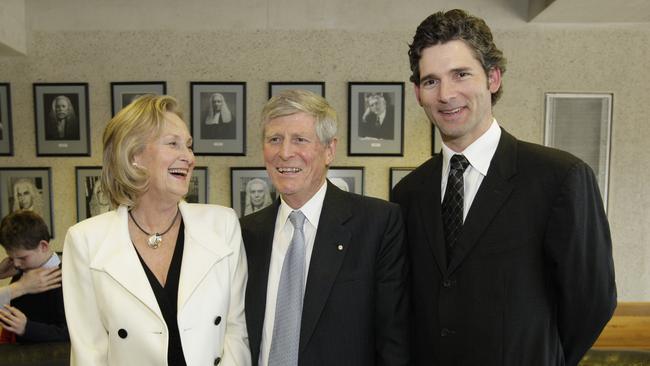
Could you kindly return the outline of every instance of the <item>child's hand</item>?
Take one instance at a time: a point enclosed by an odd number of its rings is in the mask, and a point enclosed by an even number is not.
[[[16,308],[9,305],[5,305],[2,307],[0,307],[0,325],[5,329],[14,333],[19,336],[24,335],[27,321],[27,317],[21,311]]]
[[[58,268],[39,268],[25,272],[19,280],[11,284],[12,290],[12,299],[26,294],[35,294],[61,287],[61,270]]]
[[[13,276],[17,273],[17,271],[13,264],[13,261],[8,256],[1,261],[0,262],[0,279],[2,279]]]

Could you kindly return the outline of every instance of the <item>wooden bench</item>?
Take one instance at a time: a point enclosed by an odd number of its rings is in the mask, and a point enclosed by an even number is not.
[[[593,348],[600,349],[623,349],[646,350],[650,351],[650,302],[621,302],[618,305],[612,318],[606,326],[594,345]]]

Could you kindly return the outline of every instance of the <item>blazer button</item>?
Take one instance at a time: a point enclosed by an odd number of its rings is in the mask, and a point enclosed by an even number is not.
[[[220,364],[221,360],[220,356],[219,358],[218,356],[214,361],[214,365],[216,365]]]
[[[214,321],[215,326],[216,325],[219,325],[221,322],[221,318],[222,320],[221,316],[217,316]]]
[[[124,329],[119,329],[118,332],[118,336],[123,339],[124,339],[128,336],[128,332]]]

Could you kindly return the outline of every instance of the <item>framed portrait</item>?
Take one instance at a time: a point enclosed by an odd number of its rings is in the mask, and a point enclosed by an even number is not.
[[[399,181],[415,169],[416,168],[410,167],[391,167],[389,171],[389,196],[392,196],[392,190]]]
[[[202,167],[196,166],[193,170],[192,176],[190,181],[187,195],[185,197],[185,201],[189,203],[208,203],[208,171],[207,167]]]
[[[33,83],[37,150],[37,156],[90,156],[90,135],[88,89],[88,83]]]
[[[54,230],[52,218],[52,202],[51,173],[50,168],[20,168],[0,168],[0,216],[4,217],[11,212],[19,210],[30,210],[35,212],[40,215],[48,226],[51,235],[54,237]]]
[[[277,193],[267,173],[265,168],[247,168],[233,167],[231,170],[231,201],[232,207],[240,217],[256,212],[272,204],[277,197]]]
[[[349,82],[348,116],[349,120],[348,129],[348,154],[352,156],[403,156],[404,106],[404,82]]]
[[[278,93],[283,90],[290,89],[296,89],[307,90],[312,92],[325,98],[325,82],[269,82],[269,99],[274,96]]]
[[[90,166],[86,167],[75,167],[76,185],[77,209],[77,220],[81,221],[94,216],[107,212],[111,209],[110,204],[110,200],[103,190],[100,183],[101,171],[101,166]]]
[[[246,82],[191,82],[191,131],[194,143],[194,154],[199,155],[245,155],[245,147],[246,137],[245,133],[246,123]]]
[[[148,94],[162,95],[166,94],[166,82],[162,81],[152,81],[148,82],[111,82],[111,99],[112,117],[123,108],[141,95]]]
[[[607,207],[611,136],[613,94],[608,93],[545,93],[545,120],[544,145],[553,147],[570,152],[586,162],[593,170],[597,178],[605,208]]]
[[[0,156],[13,156],[13,144],[12,121],[11,106],[10,83],[0,83]]]
[[[350,192],[363,195],[364,191],[364,167],[332,167],[328,170],[327,177],[330,182],[346,192]]]

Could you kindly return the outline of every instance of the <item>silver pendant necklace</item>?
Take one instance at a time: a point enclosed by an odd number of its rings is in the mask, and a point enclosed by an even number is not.
[[[170,225],[164,232],[160,233],[156,232],[157,233],[152,234],[144,230],[137,222],[132,214],[132,211],[129,210],[129,215],[132,220],[138,229],[148,236],[147,244],[150,248],[154,249],[158,249],[162,244],[162,236],[169,232],[173,226],[180,212],[177,207],[177,211]]]

